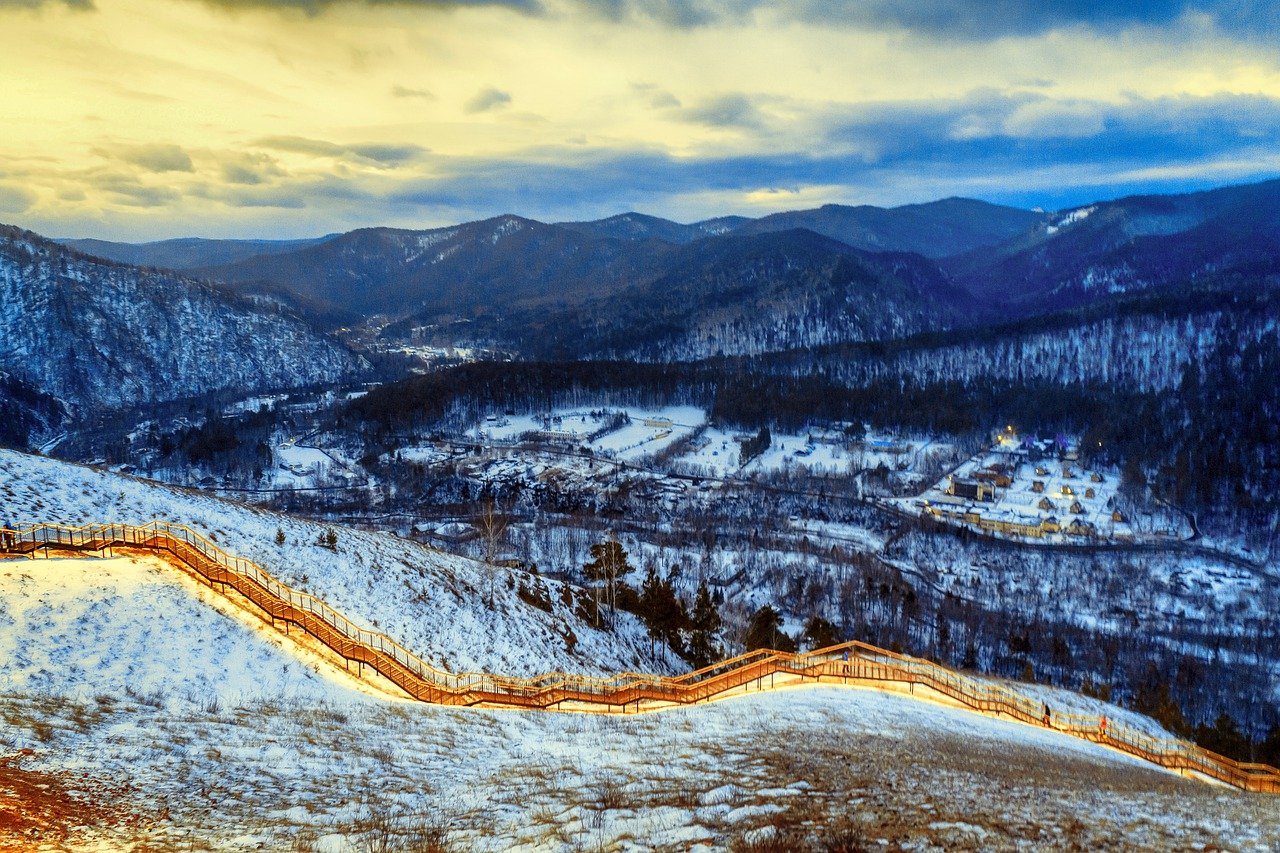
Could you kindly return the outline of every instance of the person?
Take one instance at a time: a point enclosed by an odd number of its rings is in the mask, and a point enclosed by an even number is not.
[[[1105,715],[1101,717],[1100,724],[1100,733],[1103,738],[1105,738],[1107,734],[1108,719]]]
[[[843,666],[843,674],[847,676],[850,672],[849,663],[849,650],[845,649],[842,654]]]
[[[1045,726],[1051,726],[1051,710],[1049,705],[1046,702],[1043,707],[1043,722]]]

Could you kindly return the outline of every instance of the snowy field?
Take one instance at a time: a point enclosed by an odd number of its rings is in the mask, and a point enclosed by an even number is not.
[[[938,456],[954,452],[951,444],[919,438],[911,439],[871,432],[860,441],[854,441],[835,430],[818,428],[799,434],[772,433],[770,447],[743,466],[741,462],[741,440],[752,437],[751,433],[710,428],[703,433],[691,449],[677,458],[682,470],[717,477],[764,474],[793,470],[819,475],[843,475],[882,467],[891,471],[914,472]]]
[[[656,454],[702,425],[707,418],[701,409],[691,406],[671,406],[662,408],[604,407],[595,410],[563,409],[536,415],[491,416],[467,432],[467,438],[505,443],[535,434],[545,439],[571,441],[577,446],[589,447],[594,453],[625,461],[638,461]],[[609,429],[610,418],[624,412],[630,421],[615,429]],[[602,431],[594,440],[590,437]]]
[[[98,780],[128,778],[129,785],[111,805],[131,813],[132,821],[80,834],[46,849],[87,850],[146,843],[150,849],[355,851],[407,849],[466,850],[726,850],[770,841],[775,849],[897,849],[909,850],[1200,849],[1273,850],[1280,841],[1280,799],[1239,794],[1173,776],[1082,740],[904,697],[864,690],[829,688],[785,691],[639,717],[447,709],[346,697],[315,703],[296,698],[175,711],[103,692],[83,701],[0,694],[0,736],[7,751],[32,750],[19,767],[60,780],[72,793]]]
[[[19,559],[0,562],[0,692],[58,695],[86,701],[99,694],[126,696],[132,694],[156,706],[187,710],[212,704],[233,705],[275,698],[311,702],[334,699],[345,691],[369,689],[291,642],[286,651],[281,634],[257,625],[223,597],[154,557],[118,557],[109,559]]]
[[[785,849],[836,849],[839,843],[907,849],[1200,849],[1226,844],[1233,850],[1267,850],[1280,841],[1280,799],[1245,796],[1176,777],[1110,750],[1060,734],[899,695],[861,689],[803,687],[637,717],[440,708],[367,696],[339,668],[301,659],[239,611],[220,612],[208,591],[145,558],[8,560],[0,564],[6,608],[0,633],[5,654],[0,691],[0,783],[49,785],[74,806],[91,793],[101,819],[65,837],[54,814],[40,836],[23,836],[28,849],[69,850],[125,849],[362,851],[383,849],[506,850],[724,850],[769,841]],[[1124,713],[1100,702],[1045,688],[1042,696],[1057,708]]]
[[[0,521],[18,525],[36,522],[76,525],[97,522],[143,523],[158,518],[189,525],[235,555],[254,560],[284,582],[315,595],[351,619],[388,634],[431,663],[453,671],[487,671],[513,675],[535,675],[554,670],[593,673],[633,670],[666,671],[661,659],[654,657],[640,621],[621,613],[617,633],[596,629],[578,617],[584,595],[555,581],[489,567],[386,534],[341,529],[334,550],[317,543],[328,527],[183,490],[174,489],[49,459],[0,450]],[[526,598],[539,598],[550,611],[529,604],[519,596],[523,589]],[[284,533],[284,543],[276,544],[277,531]]]

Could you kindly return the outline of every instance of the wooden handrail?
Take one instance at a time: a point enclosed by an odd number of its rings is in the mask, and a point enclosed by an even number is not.
[[[972,710],[1043,726],[1109,746],[1179,773],[1209,778],[1246,791],[1280,793],[1280,770],[1267,765],[1238,762],[1183,740],[1156,737],[1134,728],[1089,715],[1058,712],[1046,721],[1043,702],[1006,686],[983,681],[932,662],[853,641],[805,653],[755,650],[676,677],[623,671],[607,677],[552,672],[530,678],[479,673],[455,673],[432,665],[383,633],[361,627],[314,596],[288,587],[254,562],[230,554],[187,526],[156,520],[143,525],[95,524],[73,527],[46,523],[0,531],[0,557],[58,551],[101,553],[117,547],[144,549],[177,561],[214,587],[231,588],[268,616],[273,624],[296,625],[347,661],[369,666],[417,700],[442,705],[480,705],[546,709],[602,707],[626,712],[704,701],[755,685],[769,690],[778,675],[821,683],[922,687]]]

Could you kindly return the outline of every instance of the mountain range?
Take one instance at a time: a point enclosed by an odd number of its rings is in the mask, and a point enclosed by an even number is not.
[[[1092,319],[1061,328],[1103,328],[1126,339],[1113,345],[1143,358],[1126,340],[1151,324],[1122,319],[1126,299],[1175,291],[1272,287],[1280,254],[1280,180],[1178,195],[1127,197],[1049,214],[957,198],[895,208],[828,206],[753,219],[731,216],[685,224],[633,212],[589,222],[544,223],[512,215],[428,230],[373,228],[299,241],[181,239],[136,245],[83,240],[57,244],[14,228],[0,230],[0,290],[7,306],[0,323],[0,404],[24,414],[27,431],[48,431],[64,414],[135,405],[229,389],[247,391],[333,381],[363,369],[362,357],[330,335],[346,326],[358,344],[482,344],[532,358],[624,358],[658,361],[744,356],[906,339],[939,332],[1008,335],[999,324],[1090,308]],[[1181,360],[1164,355],[1162,373],[1133,380],[1167,388]],[[1170,347],[1194,334],[1187,320],[1176,330],[1166,317],[1158,337]],[[931,346],[912,345],[911,370],[929,369]],[[1195,317],[1230,317],[1230,302]],[[1250,335],[1264,334],[1272,323],[1252,323]],[[999,357],[1016,360],[1023,343]],[[1062,346],[1035,344],[1042,355]]]

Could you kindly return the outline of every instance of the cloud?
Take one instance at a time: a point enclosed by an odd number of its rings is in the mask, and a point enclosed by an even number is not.
[[[47,5],[46,0],[0,0],[0,11],[11,9],[35,9]],[[95,8],[93,0],[58,0],[59,3],[73,9],[82,10],[91,10]]]
[[[427,153],[429,149],[413,144],[362,144],[351,146],[347,149],[357,156],[387,166],[395,166],[412,161]]]
[[[93,152],[100,156],[125,162],[155,173],[176,172],[191,172],[194,168],[191,158],[184,149],[176,145],[159,143],[149,144],[117,145],[106,147],[94,148]]]
[[[543,8],[539,0],[203,0],[207,5],[229,9],[259,9],[289,11],[302,11],[309,15],[317,15],[329,8],[342,5],[396,6],[446,10],[476,7],[504,7],[527,13],[541,12]]]
[[[501,108],[509,105],[512,101],[511,94],[493,87],[488,87],[477,92],[473,97],[468,100],[464,106],[466,112],[475,114]]]
[[[1007,136],[1021,138],[1090,137],[1098,135],[1104,131],[1103,110],[1098,104],[1074,102],[1059,102],[1046,100],[1031,102],[1018,106],[1004,119],[1003,130]]]
[[[427,100],[436,100],[436,96],[428,90],[407,87],[397,84],[392,86],[391,91],[392,96],[398,98],[415,98]]]
[[[227,183],[243,185],[258,185],[285,174],[274,158],[267,155],[235,152],[216,155],[220,166],[222,179]]]
[[[706,100],[696,106],[682,110],[680,116],[686,121],[711,127],[722,128],[760,128],[763,124],[763,118],[753,98],[741,93],[723,95]]]
[[[429,152],[427,148],[414,144],[390,144],[368,143],[352,145],[340,145],[332,142],[296,136],[272,136],[257,140],[255,144],[261,147],[316,157],[341,158],[352,157],[387,168],[393,168],[416,159]]]
[[[132,175],[108,172],[86,176],[85,182],[94,188],[108,194],[114,202],[125,206],[150,208],[171,205],[181,200],[181,193],[170,187],[157,187],[144,184]]]
[[[0,184],[0,212],[11,213],[24,213],[34,205],[37,200],[35,193],[22,187]]]

